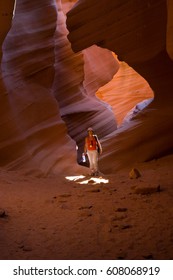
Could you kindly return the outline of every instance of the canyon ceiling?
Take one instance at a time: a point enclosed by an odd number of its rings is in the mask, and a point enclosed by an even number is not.
[[[7,0],[0,2],[0,41],[1,45],[0,56],[1,61],[0,80],[0,165],[10,169],[24,168],[32,172],[41,171],[44,175],[52,172],[57,174],[83,172],[83,167],[77,164],[80,160],[87,128],[92,125],[102,142],[104,152],[100,160],[101,172],[110,173],[128,164],[132,165],[135,161],[145,161],[165,155],[173,151],[173,79],[173,2],[169,0],[150,0],[146,1],[138,0],[81,0],[77,1],[43,0],[16,0]],[[145,99],[150,99],[151,103],[138,113],[132,112],[130,121],[124,118],[128,112],[136,104]],[[105,87],[113,80],[109,89]],[[78,152],[76,157],[76,143],[78,147]]]

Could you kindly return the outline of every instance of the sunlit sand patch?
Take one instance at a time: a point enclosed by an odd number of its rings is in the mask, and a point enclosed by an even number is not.
[[[109,181],[108,179],[105,179],[101,177],[91,177],[87,178],[86,176],[81,175],[79,176],[69,176],[65,178],[70,181],[74,181],[78,183],[79,184],[98,184],[102,183],[106,184],[110,182]]]
[[[69,176],[65,177],[67,180],[72,181],[77,181],[77,180],[85,178],[85,176],[83,175],[79,175],[81,176]]]

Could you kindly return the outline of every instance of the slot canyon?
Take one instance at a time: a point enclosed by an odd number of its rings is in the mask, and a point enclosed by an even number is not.
[[[168,0],[38,0],[0,0],[0,59],[1,63],[0,74],[0,241],[0,259],[169,259],[173,258],[173,227],[170,222],[173,217],[172,205],[173,189],[173,154],[173,5],[173,1]],[[108,181],[99,183],[88,177],[89,165],[81,161],[88,127],[92,127],[99,138],[104,152],[99,157],[100,178]],[[81,175],[89,180],[83,184]]]

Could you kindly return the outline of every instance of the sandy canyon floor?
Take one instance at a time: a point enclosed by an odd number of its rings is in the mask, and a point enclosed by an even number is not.
[[[19,172],[0,170],[0,260],[29,259],[95,259],[173,259],[173,155],[164,158],[135,166],[141,172],[141,177],[134,179],[129,178],[129,169],[125,169],[115,174],[101,176],[110,181],[106,184],[94,184],[93,179],[86,184],[79,184],[80,181],[69,181],[63,176],[52,176],[45,178],[29,175]],[[81,174],[73,174],[76,176]]]

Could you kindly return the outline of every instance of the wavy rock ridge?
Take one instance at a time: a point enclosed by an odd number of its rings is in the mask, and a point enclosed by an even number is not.
[[[57,9],[55,1],[50,1],[46,0],[33,2],[34,1],[17,1],[15,16],[12,23],[12,26],[3,44],[2,77],[5,86],[6,93],[5,97],[10,113],[10,117],[4,105],[4,101],[1,106],[4,110],[4,118],[5,120],[3,134],[4,139],[1,142],[1,165],[6,165],[11,168],[26,166],[27,168],[38,169],[45,173],[52,171],[56,172],[62,172],[69,166],[75,162],[75,144],[67,134],[66,128],[60,117],[58,105],[51,93],[54,76],[54,35],[56,27],[57,13]],[[71,155],[70,159],[68,156],[69,152]],[[2,126],[2,117],[1,119],[1,128]]]
[[[67,39],[67,31],[65,24],[66,18],[59,4],[57,29],[56,32],[55,67],[56,71],[54,85],[54,94],[60,107],[60,112],[63,119],[67,125],[69,134],[76,142],[79,148],[78,153],[78,160],[80,161],[82,151],[83,153],[84,139],[88,127],[91,126],[96,130],[100,137],[102,137],[116,130],[116,124],[114,115],[110,108],[95,97],[95,93],[101,85],[103,85],[112,79],[113,75],[118,71],[119,66],[117,61],[113,57],[110,51],[103,50],[95,46],[92,47],[82,53],[75,54],[71,49],[70,43]],[[100,60],[104,55],[105,61]],[[103,75],[103,71],[107,74]],[[110,126],[106,126],[108,122]]]
[[[7,4],[11,16],[6,27],[5,26],[1,36],[1,43],[3,43],[1,69],[1,119],[0,123],[1,127],[0,152],[0,164],[9,168],[19,168],[23,167],[31,170],[38,170],[46,174],[50,172],[61,173],[72,173],[84,170],[76,163],[76,151],[75,146],[77,141],[79,148],[78,156],[80,160],[80,155],[83,149],[83,140],[88,126],[92,126],[97,129],[102,137],[112,132],[116,129],[116,123],[114,115],[108,106],[99,101],[94,94],[97,89],[111,79],[118,69],[118,63],[109,51],[94,46],[88,51],[76,55],[72,52],[70,44],[67,38],[67,33],[65,21],[66,19],[61,6],[61,1],[47,0],[34,1],[24,0],[17,0],[15,14],[12,20],[13,8],[14,2],[10,1]],[[92,67],[93,59],[100,61],[100,54],[105,55],[107,62],[101,63],[107,74],[104,78],[98,65],[95,70],[90,77],[89,71]],[[107,127],[107,121],[111,124]],[[97,54],[95,54],[95,48],[97,49]],[[69,138],[69,134],[73,139]]]

